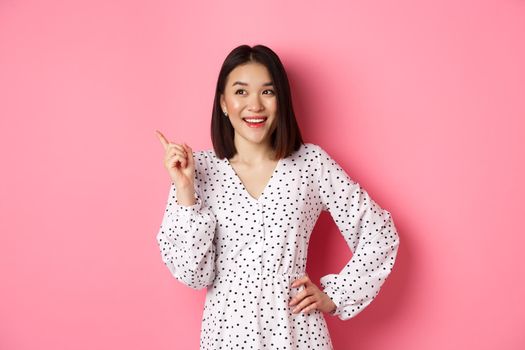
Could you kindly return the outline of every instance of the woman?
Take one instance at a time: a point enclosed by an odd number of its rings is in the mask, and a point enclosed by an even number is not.
[[[218,79],[212,115],[211,132],[213,149],[193,152],[189,145],[170,142],[157,130],[158,137],[165,149],[164,164],[172,181],[167,206],[157,238],[163,260],[175,278],[193,289],[207,288],[202,322],[200,349],[333,349],[323,313],[328,313],[345,320],[355,316],[373,300],[393,267],[400,242],[390,212],[379,207],[359,184],[351,179],[343,169],[318,145],[303,142],[294,114],[287,75],[278,56],[269,47],[243,45],[234,49],[224,61]],[[338,274],[329,274],[320,278],[321,290],[310,280],[305,271],[310,234],[322,210],[329,211],[353,253],[352,258]]]

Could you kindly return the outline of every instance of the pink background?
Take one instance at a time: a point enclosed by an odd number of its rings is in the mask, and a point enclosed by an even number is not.
[[[163,264],[155,239],[168,196],[169,178],[162,165],[163,150],[153,131],[159,129],[174,142],[187,142],[195,150],[211,148],[209,128],[213,95],[219,68],[228,52],[239,44],[264,44],[277,51],[289,73],[296,112],[305,140],[322,145],[377,202],[392,213],[402,241],[395,268],[376,300],[355,318],[345,322],[326,316],[336,349],[524,349],[525,283],[523,208],[525,170],[523,160],[525,121],[525,1],[432,1],[317,2],[306,5],[303,1],[176,3],[169,1],[27,1],[5,0],[0,3],[0,149],[1,155],[0,208],[0,349],[197,349],[205,290],[193,291],[175,280]],[[329,214],[322,215],[312,237],[308,270],[315,283],[324,274],[339,270],[351,256]]]

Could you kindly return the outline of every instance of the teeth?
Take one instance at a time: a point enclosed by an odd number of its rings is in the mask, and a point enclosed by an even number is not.
[[[245,121],[253,123],[256,123],[265,121],[265,119],[244,119]]]

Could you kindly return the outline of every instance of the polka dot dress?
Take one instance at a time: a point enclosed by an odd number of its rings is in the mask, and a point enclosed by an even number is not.
[[[322,312],[316,309],[304,314],[291,312],[296,307],[288,305],[289,300],[305,287],[291,288],[291,282],[305,274],[309,237],[321,211],[328,210],[353,253],[352,258],[338,274],[327,274],[320,279],[321,288],[338,306],[332,315],[346,320],[358,314],[373,300],[393,268],[399,244],[399,239],[390,212],[379,207],[359,184],[351,179],[343,169],[318,145],[306,143],[289,157],[279,160],[271,177],[259,198],[253,198],[247,191],[227,158],[219,159],[212,150],[194,151],[196,203],[191,206],[180,206],[176,200],[175,185],[171,184],[167,206],[157,239],[163,261],[176,279],[194,289],[207,288],[202,320],[200,349],[333,349],[327,326]]]

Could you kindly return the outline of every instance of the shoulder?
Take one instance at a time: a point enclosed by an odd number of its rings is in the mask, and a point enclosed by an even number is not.
[[[207,165],[210,163],[215,162],[218,160],[213,149],[202,149],[200,150],[193,150],[193,156],[196,162],[198,162],[202,164]]]
[[[202,149],[200,150],[194,150],[193,153],[195,164],[196,170],[200,170],[202,172],[211,173],[215,172],[222,167],[222,165],[226,160],[218,158],[213,149]]]
[[[197,181],[201,186],[206,183],[214,172],[214,161],[213,157],[210,153],[210,150],[203,149],[199,150],[192,150],[195,168],[195,176]]]
[[[333,160],[332,158],[324,148],[318,144],[312,143],[305,143],[301,148],[303,155],[317,162],[324,162],[328,161],[332,162]]]
[[[218,158],[215,153],[213,149],[204,149],[202,150],[194,151],[194,156],[196,160],[198,159],[200,163],[208,168],[214,167],[215,166],[222,161]]]
[[[343,172],[347,177],[348,175],[340,163],[327,151],[321,146],[317,144],[310,143],[309,148],[311,151],[311,156],[317,167],[316,170],[321,173],[330,173],[331,171],[338,172]]]
[[[307,159],[313,157],[317,154],[319,146],[313,143],[308,142],[304,142],[306,143],[301,144],[300,148],[296,151],[291,154],[289,158],[298,157],[305,158]]]
[[[207,163],[206,165],[207,159],[206,150],[194,150],[193,152],[193,156],[195,163],[195,167],[197,168],[201,168],[206,167]]]
[[[328,166],[332,166],[335,162],[331,156],[323,149],[323,147],[315,143],[307,142],[302,144],[300,148],[286,159],[283,163],[292,165],[302,169],[306,169],[315,173],[319,173],[324,167]]]

